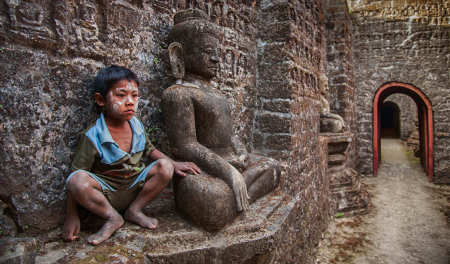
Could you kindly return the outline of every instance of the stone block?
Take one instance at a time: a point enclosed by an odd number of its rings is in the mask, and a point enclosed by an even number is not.
[[[287,22],[280,22],[274,23],[267,25],[264,31],[264,33],[260,34],[262,40],[279,41],[285,41],[289,39],[290,38],[290,34],[292,30],[291,28],[291,24],[288,20]]]
[[[289,21],[295,18],[292,16],[294,15],[291,6],[288,2],[282,2],[280,3],[276,3],[273,5],[269,7],[264,9],[261,15],[261,19],[265,21],[271,21],[276,22]]]
[[[263,109],[271,112],[290,113],[291,111],[291,100],[279,100],[273,99],[269,101],[269,100],[263,102]]]
[[[268,133],[290,133],[291,124],[291,120],[290,118],[278,115],[270,114],[262,114],[257,117],[257,123],[260,130],[260,131]]]
[[[253,136],[253,145],[255,149],[259,149],[263,147],[264,145],[264,135],[260,133],[255,133]]]
[[[265,53],[261,54],[264,58],[264,63],[274,64],[279,62],[286,61],[288,57],[287,55],[287,51],[285,49],[285,43],[283,42],[276,42],[274,43],[270,42],[266,42],[268,43],[264,43],[264,52]]]
[[[340,153],[336,153],[338,154],[329,155],[328,160],[328,165],[330,166],[339,165],[344,163],[346,159],[346,155]]]
[[[266,141],[266,145],[265,143],[266,148],[273,150],[290,150],[291,148],[292,135],[281,135],[277,134],[279,135],[271,135],[267,136]]]
[[[289,83],[284,79],[279,81],[267,80],[259,80],[257,84],[258,86],[259,95],[268,98],[274,98],[291,99],[293,96],[291,87]]]
[[[38,241],[33,238],[19,238],[5,237],[0,239],[0,264],[34,264],[36,255],[36,249],[38,245]]]
[[[270,63],[270,61],[267,63],[265,62],[258,65],[259,73],[260,80],[263,82],[265,81],[276,82],[284,82],[289,72],[292,67],[287,61],[279,62],[275,64],[276,63]]]

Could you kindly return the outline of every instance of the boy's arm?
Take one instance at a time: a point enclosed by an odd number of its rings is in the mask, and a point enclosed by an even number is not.
[[[155,148],[149,155],[152,160],[162,159],[166,159],[172,162],[174,169],[175,173],[182,176],[186,176],[186,173],[197,174],[201,172],[200,168],[195,164],[191,162],[178,162],[173,160],[169,157],[157,149]]]
[[[97,151],[95,147],[91,141],[83,134],[79,138],[77,149],[72,164],[72,170],[74,171],[80,169],[90,171],[93,165]],[[70,193],[68,191],[67,196],[66,217],[63,229],[63,233],[62,235],[64,240],[69,241],[75,240],[79,237],[80,227],[80,220],[77,209],[77,203]]]
[[[186,176],[186,173],[197,174],[199,174],[201,171],[197,165],[191,162],[177,162],[172,159],[157,149],[156,148],[152,143],[148,135],[146,133],[146,145],[144,155],[148,157],[152,160],[165,159],[169,160],[173,164],[175,173],[182,176]]]

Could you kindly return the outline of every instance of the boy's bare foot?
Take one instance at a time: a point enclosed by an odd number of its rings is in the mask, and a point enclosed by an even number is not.
[[[142,211],[139,211],[135,212],[129,209],[127,209],[124,215],[125,219],[129,221],[137,224],[145,228],[151,229],[155,229],[156,228],[158,223],[157,219],[150,217],[146,216]]]
[[[79,215],[70,215],[68,216],[67,216],[64,224],[62,238],[66,241],[72,241],[78,238],[80,236],[78,236],[80,229],[80,220],[78,216]]]
[[[97,245],[109,238],[112,234],[124,224],[124,221],[121,215],[117,213],[118,214],[112,217],[112,218],[107,220],[100,230],[96,233],[88,237],[88,243],[92,244],[93,245]]]

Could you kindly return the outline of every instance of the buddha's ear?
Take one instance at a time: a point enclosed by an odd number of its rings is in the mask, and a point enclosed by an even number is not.
[[[168,46],[170,62],[173,76],[178,80],[184,79],[183,78],[185,74],[185,67],[183,49],[182,44],[178,42],[173,42]]]

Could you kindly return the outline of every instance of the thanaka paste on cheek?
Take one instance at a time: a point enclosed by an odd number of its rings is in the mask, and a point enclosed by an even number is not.
[[[117,101],[113,103],[113,107],[114,111],[118,112],[120,111],[120,107],[124,104],[120,101]]]
[[[123,104],[124,103],[113,96],[112,92],[108,92],[107,96],[108,100],[112,103],[112,109],[116,114],[119,113],[120,113],[120,109]]]
[[[134,84],[133,82],[128,82],[126,86],[125,85],[125,89],[131,93],[134,92],[138,93],[138,89]],[[134,103],[134,111],[137,112],[138,108],[139,101],[138,97],[136,100],[132,95],[129,95],[127,99],[127,102],[131,102]]]

